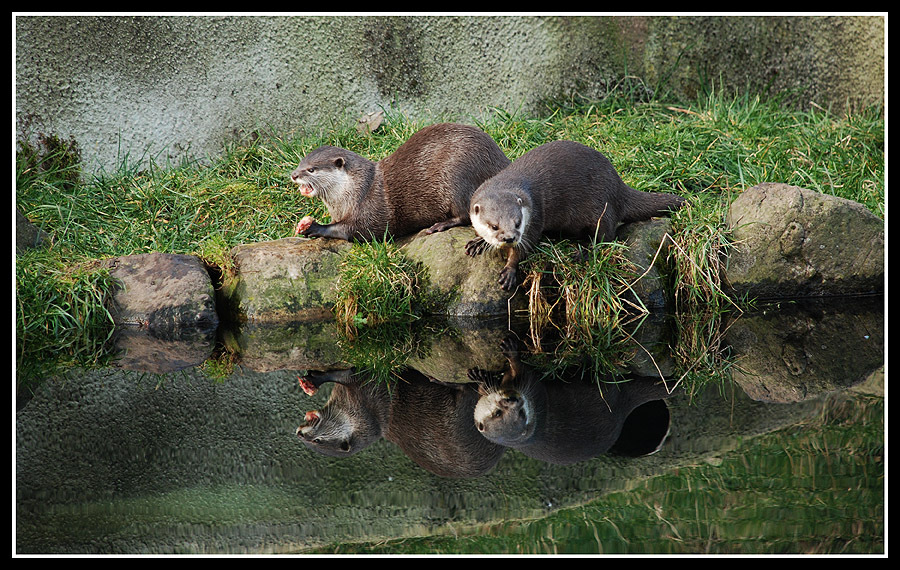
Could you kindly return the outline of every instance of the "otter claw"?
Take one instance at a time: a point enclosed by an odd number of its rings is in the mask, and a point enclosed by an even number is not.
[[[295,228],[295,235],[305,234],[309,229],[314,222],[314,218],[310,216],[306,216],[300,220],[297,224]]]
[[[308,396],[312,396],[316,393],[318,389],[316,385],[312,382],[306,378],[298,376],[298,380],[299,384],[302,389]]]
[[[483,238],[479,237],[471,240],[466,244],[465,249],[465,253],[470,256],[474,257],[480,254],[484,251],[487,246],[486,242]]]

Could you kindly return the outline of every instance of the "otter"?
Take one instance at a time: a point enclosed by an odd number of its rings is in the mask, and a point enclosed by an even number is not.
[[[445,384],[432,380],[418,371],[408,369],[400,373],[401,380],[389,386],[372,380],[368,375],[351,370],[324,372],[310,372],[299,383],[306,393],[314,393],[324,382],[334,382],[333,389],[322,409],[306,412],[303,423],[297,430],[297,435],[305,446],[319,453],[335,457],[347,457],[357,453],[383,438],[399,446],[403,452],[422,468],[441,477],[469,478],[480,476],[493,468],[505,451],[505,447],[489,442],[475,428],[471,417],[479,394],[473,386],[465,384]]]
[[[500,274],[499,283],[506,291],[516,287],[518,265],[535,246],[544,234],[553,234],[580,239],[596,238],[605,241],[613,240],[618,224],[649,219],[678,209],[684,202],[683,197],[672,194],[643,192],[626,185],[610,162],[602,153],[574,141],[560,140],[541,145],[519,157],[501,172],[484,182],[471,197],[470,218],[478,237],[468,242],[465,248],[466,255],[475,256],[490,248],[508,249],[507,261]]]
[[[506,167],[510,161],[491,137],[476,127],[451,123],[440,123],[422,129],[414,134],[392,154],[376,163],[348,150],[331,146],[322,146],[309,153],[291,174],[291,180],[297,184],[303,196],[321,198],[327,207],[333,223],[320,225],[310,215],[302,218],[295,228],[295,234],[341,239],[349,241],[371,241],[411,234],[424,229],[430,234],[469,223],[469,200],[480,184]]]
[[[660,378],[636,377],[600,388],[595,382],[582,378],[574,371],[561,380],[542,380],[536,370],[521,361],[518,342],[507,337],[501,345],[509,366],[498,384],[492,374],[477,368],[468,370],[469,379],[478,384],[481,396],[475,407],[473,416],[477,429],[490,441],[519,451],[533,458],[556,464],[568,464],[589,459],[605,453],[618,453],[622,455],[646,455],[658,449],[668,433],[669,423],[668,408],[663,400],[670,395]],[[641,425],[635,426],[628,421],[633,414],[639,414]]]

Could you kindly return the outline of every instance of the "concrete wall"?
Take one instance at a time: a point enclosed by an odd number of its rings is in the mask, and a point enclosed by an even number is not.
[[[818,17],[699,17],[347,16],[152,16],[19,16],[15,17],[16,125],[18,136],[49,134],[76,141],[89,168],[116,168],[126,153],[134,163],[149,153],[159,161],[219,153],[224,142],[258,128],[270,128],[283,135],[337,121],[348,121],[382,106],[429,121],[443,118],[470,122],[486,115],[494,107],[526,113],[541,112],[541,102],[574,93],[600,98],[628,75],[641,78],[628,84],[690,97],[711,80],[736,90],[789,92],[795,105],[816,104],[839,111],[884,102],[885,23],[883,15]]]

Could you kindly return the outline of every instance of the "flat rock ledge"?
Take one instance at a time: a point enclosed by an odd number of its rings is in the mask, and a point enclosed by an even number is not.
[[[119,257],[105,262],[122,286],[113,296],[113,314],[117,323],[141,325],[160,333],[188,327],[215,328],[219,319],[236,322],[267,323],[327,319],[336,301],[336,285],[341,259],[353,244],[337,240],[294,237],[237,246],[231,252],[235,267],[216,285],[197,257],[156,253]],[[858,203],[790,185],[767,183],[746,189],[732,204],[726,218],[735,243],[729,254],[725,279],[729,293],[738,298],[789,298],[884,293],[884,222]],[[444,312],[449,316],[469,317],[510,315],[527,307],[526,295],[520,288],[511,294],[502,291],[495,281],[504,261],[497,251],[472,258],[465,255],[464,244],[476,235],[471,227],[461,227],[431,235],[417,235],[397,241],[405,253],[427,269],[428,287],[448,300]],[[669,230],[669,219],[658,219],[620,227],[619,239],[629,246],[630,257],[642,270],[649,269],[634,290],[649,310],[665,308],[662,278],[650,264]]]

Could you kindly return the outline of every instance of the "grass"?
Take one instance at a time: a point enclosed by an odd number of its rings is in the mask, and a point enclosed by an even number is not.
[[[389,111],[382,127],[372,135],[361,135],[351,126],[329,126],[314,134],[260,133],[226,145],[219,156],[176,164],[149,163],[137,169],[126,156],[117,172],[82,173],[76,144],[45,136],[35,145],[20,145],[16,159],[16,205],[27,218],[53,237],[48,250],[16,257],[18,362],[44,357],[49,331],[56,331],[56,341],[76,352],[90,329],[107,324],[101,302],[108,288],[104,275],[92,272],[90,261],[107,257],[152,252],[196,254],[210,264],[228,270],[230,248],[240,244],[291,236],[297,219],[305,214],[328,220],[323,203],[301,197],[287,176],[302,156],[320,144],[343,146],[375,160],[384,157],[427,122],[415,122]],[[497,109],[480,124],[512,159],[545,142],[565,138],[583,142],[607,154],[628,184],[641,190],[675,192],[686,196],[690,204],[675,216],[673,238],[683,252],[675,283],[680,308],[726,306],[716,287],[718,264],[729,243],[722,224],[726,207],[740,190],[761,182],[777,180],[856,200],[881,217],[885,217],[884,116],[878,107],[839,117],[819,108],[803,112],[783,108],[778,101],[712,92],[693,102],[672,102],[614,97],[601,102],[563,101],[549,105],[545,116],[525,117]],[[360,253],[362,264],[380,259],[388,265],[399,263],[385,250]],[[397,314],[411,314],[411,302],[401,298]],[[71,277],[74,267],[87,268],[76,280]],[[94,317],[70,317],[82,314],[90,304]],[[55,302],[60,311],[44,311]],[[581,300],[575,308],[590,310]],[[596,287],[586,298],[597,298]],[[572,315],[578,323],[588,317]]]

